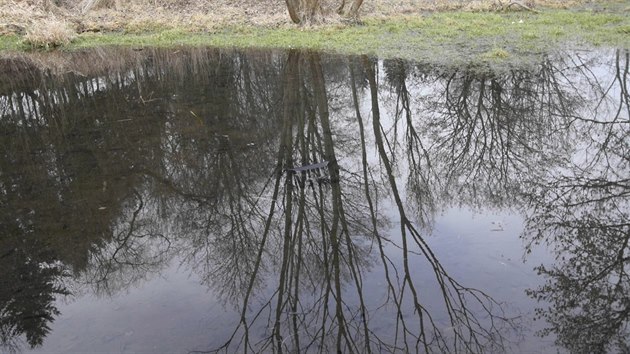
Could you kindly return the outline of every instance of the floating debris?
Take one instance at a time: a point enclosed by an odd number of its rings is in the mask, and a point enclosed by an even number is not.
[[[318,169],[325,167],[327,167],[329,163],[329,161],[323,161],[323,162],[297,167],[298,168],[287,169],[288,172],[294,172],[292,173],[303,172]]]

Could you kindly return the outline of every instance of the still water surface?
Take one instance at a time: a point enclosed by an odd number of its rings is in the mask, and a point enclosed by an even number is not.
[[[445,68],[395,60],[332,56],[301,52],[236,52],[207,49],[105,50],[53,54],[48,58],[0,58],[0,351],[44,353],[99,352],[125,353],[244,352],[501,352],[526,353],[567,352],[621,352],[629,350],[630,282],[630,185],[629,56],[628,51],[574,52],[543,56],[538,64],[524,69],[492,70],[476,66]]]

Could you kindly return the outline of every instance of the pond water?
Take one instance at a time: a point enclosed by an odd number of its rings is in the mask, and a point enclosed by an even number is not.
[[[453,68],[365,57],[342,57],[309,52],[225,51],[210,49],[133,49],[109,49],[0,59],[0,351],[46,353],[323,352],[365,353],[400,352],[505,352],[520,353],[628,351],[630,334],[630,187],[629,52],[622,50],[566,52],[541,56],[539,63],[525,68],[493,70],[473,65]]]

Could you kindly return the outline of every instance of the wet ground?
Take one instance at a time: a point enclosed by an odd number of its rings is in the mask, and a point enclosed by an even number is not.
[[[3,351],[44,353],[95,352],[342,352],[499,352],[528,353],[567,352],[622,352],[628,349],[630,230],[629,218],[630,176],[629,52],[618,50],[553,53],[542,58],[536,67],[496,71],[472,67],[443,68],[396,60],[321,55],[310,52],[236,52],[207,49],[129,51],[117,48],[115,54],[98,51],[61,54],[57,67],[42,68],[41,64],[24,58],[5,59],[0,85],[0,344]]]

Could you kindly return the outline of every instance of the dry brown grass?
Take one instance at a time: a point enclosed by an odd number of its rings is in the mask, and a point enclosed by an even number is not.
[[[76,32],[73,24],[68,21],[71,17],[70,12],[65,9],[55,6],[48,6],[44,0],[23,1],[5,0],[0,0],[0,35],[5,34],[16,34],[23,35],[24,41],[33,47],[40,48],[50,48],[65,45],[71,42],[76,36]]]
[[[59,19],[54,17],[52,18],[45,18],[39,21],[32,23],[27,29],[24,38],[25,43],[34,48],[41,48],[48,49],[66,45],[76,38],[76,33],[64,19]]]

